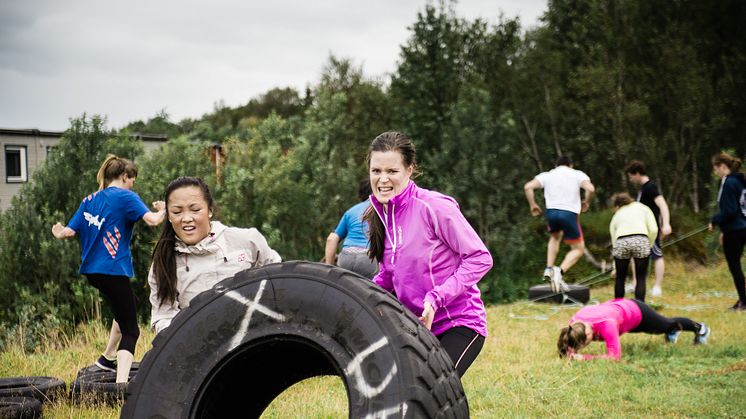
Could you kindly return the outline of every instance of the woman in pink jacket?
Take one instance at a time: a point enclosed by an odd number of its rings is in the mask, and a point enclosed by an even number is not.
[[[380,272],[372,279],[375,283],[392,293],[432,331],[451,358],[458,373],[461,377],[480,352],[486,336],[486,312],[476,283],[492,268],[492,258],[486,247],[460,211],[459,206],[452,197],[417,187],[411,179],[416,169],[416,155],[414,146],[406,135],[396,132],[385,132],[374,139],[368,153],[369,174],[373,194],[370,198],[373,210],[365,215],[370,224],[370,257],[380,262]]]
[[[644,303],[638,300],[618,298],[600,304],[583,307],[571,319],[569,325],[561,330],[559,339],[557,344],[560,357],[566,357],[577,360],[587,360],[595,358],[612,359],[618,361],[621,357],[621,346],[619,340],[620,335],[628,332],[633,333],[664,334],[666,342],[675,343],[682,330],[694,332],[694,344],[705,344],[710,334],[710,328],[703,323],[698,323],[683,317],[667,318],[659,314]],[[593,341],[604,341],[607,348],[607,353],[602,355],[577,354],[577,352]]]

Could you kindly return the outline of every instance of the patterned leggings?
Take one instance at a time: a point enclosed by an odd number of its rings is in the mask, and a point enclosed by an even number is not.
[[[614,243],[612,253],[615,262],[616,272],[616,278],[614,290],[615,298],[623,298],[625,293],[625,281],[627,276],[630,260],[634,258],[635,271],[637,278],[635,292],[635,298],[640,301],[644,301],[646,290],[646,281],[649,257],[651,248],[649,238],[644,235],[632,235],[618,238]]]

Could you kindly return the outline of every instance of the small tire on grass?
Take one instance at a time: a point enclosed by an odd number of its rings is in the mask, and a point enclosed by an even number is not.
[[[550,285],[546,284],[542,284],[529,287],[528,300],[534,302],[539,302],[563,304],[571,304],[577,302],[585,304],[590,300],[590,291],[587,286],[574,284],[568,284],[569,291],[562,293],[557,293],[552,290]]]
[[[107,403],[117,403],[123,401],[126,396],[127,383],[116,383],[116,372],[103,370],[94,365],[83,368],[79,371],[76,378],[70,386],[70,399],[76,402]],[[130,369],[129,380],[132,380],[137,374],[139,367],[139,363],[135,362]]]
[[[121,418],[197,418],[218,417],[259,417],[275,398],[292,385],[307,378],[324,375],[339,376],[345,385],[350,417],[465,418],[469,416],[467,401],[459,378],[449,357],[433,334],[391,295],[367,279],[341,268],[311,262],[284,262],[240,272],[199,295],[153,340],[153,347],[143,358],[139,372],[130,385]]]
[[[12,397],[0,396],[0,419],[33,419],[42,418],[42,402],[34,397]]]
[[[0,397],[32,397],[37,399],[41,402],[52,401],[61,395],[65,395],[66,387],[65,382],[58,378],[45,376],[27,376],[23,377],[16,377],[0,378]]]
[[[115,372],[104,370],[94,364],[81,368],[78,372],[76,376],[77,377],[94,374],[100,374],[105,372],[111,374],[116,374]],[[132,378],[134,377],[139,369],[140,362],[133,362],[130,369],[129,377]]]

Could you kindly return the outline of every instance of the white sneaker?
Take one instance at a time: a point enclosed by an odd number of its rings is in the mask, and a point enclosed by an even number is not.
[[[626,293],[633,293],[635,292],[636,284],[632,282],[631,282],[626,285],[625,290]]]
[[[546,282],[551,282],[552,280],[553,275],[553,271],[552,267],[546,267],[543,276],[543,280]]]
[[[563,291],[567,287],[565,284],[563,288],[564,282],[562,278],[562,273],[560,268],[556,266],[552,266],[552,272],[551,287],[553,292],[558,293]]]
[[[652,297],[658,297],[662,296],[662,290],[660,286],[655,285],[651,290],[650,295]]]

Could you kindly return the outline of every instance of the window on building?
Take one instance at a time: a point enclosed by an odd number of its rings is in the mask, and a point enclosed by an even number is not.
[[[28,178],[27,171],[27,161],[26,146],[19,146],[5,145],[5,158],[6,182],[9,183],[26,182]]]

